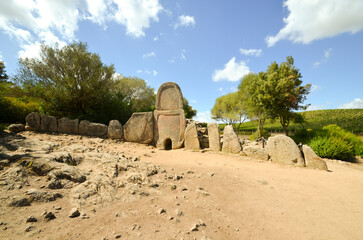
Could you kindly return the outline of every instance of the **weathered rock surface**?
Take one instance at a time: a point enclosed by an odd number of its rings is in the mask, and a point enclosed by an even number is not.
[[[306,167],[309,168],[323,170],[328,170],[326,162],[318,156],[316,154],[310,146],[304,145],[303,144],[302,149],[304,156]]]
[[[13,207],[17,207],[30,206],[30,203],[28,198],[20,196],[14,196],[11,200],[9,204],[9,206]]]
[[[25,129],[25,128],[24,124],[10,124],[8,128],[10,132],[18,133],[24,131]]]
[[[209,146],[209,149],[213,151],[220,151],[221,149],[220,138],[220,134],[219,125],[216,123],[208,123],[207,127],[208,127]]]
[[[199,142],[197,130],[196,125],[193,121],[192,123],[188,124],[187,128],[186,126],[184,137],[185,137],[185,148],[191,150],[200,150],[200,142]]]
[[[37,112],[33,112],[29,114],[28,114],[26,118],[26,124],[25,129],[29,131],[38,131],[40,130],[40,126],[41,118],[39,113]]]
[[[131,117],[124,126],[124,137],[125,141],[132,142],[142,143],[147,144],[152,142],[154,134],[153,133],[154,129],[153,114],[152,112],[139,112],[137,113],[133,113]]]
[[[270,157],[272,162],[275,162],[287,165],[293,165],[303,167],[305,166],[305,162],[301,152],[299,148],[296,144],[290,137],[283,135],[277,135],[269,138],[265,149]]]
[[[238,137],[233,128],[231,125],[227,125],[224,129],[223,140],[222,152],[233,153],[239,153],[242,149],[241,144],[239,141]]]
[[[79,121],[78,119],[70,120],[69,118],[65,118],[65,117],[58,120],[58,133],[69,134],[78,134],[79,132]]]
[[[36,201],[37,202],[45,202],[54,201],[58,198],[62,198],[62,195],[59,193],[54,193],[42,190],[34,189],[30,189],[25,192],[26,196],[27,195],[30,202]]]
[[[113,139],[122,139],[123,135],[123,128],[121,124],[118,120],[112,120],[109,122],[107,134],[108,138]]]
[[[41,128],[40,130],[44,132],[57,132],[58,130],[57,121],[56,117],[52,116],[50,116],[43,114],[41,117]]]
[[[243,148],[243,153],[247,154],[246,155],[246,156],[255,158],[267,161],[269,158],[269,157],[265,149],[261,147],[257,146],[247,146]]]
[[[95,123],[90,122],[86,120],[82,120],[79,125],[79,134],[82,135],[86,136],[105,137],[107,134],[107,127],[105,124]]]

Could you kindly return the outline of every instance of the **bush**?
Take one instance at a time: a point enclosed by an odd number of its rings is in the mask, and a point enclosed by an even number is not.
[[[250,140],[252,141],[257,139],[258,137],[258,131],[256,131],[250,135],[249,140]],[[265,137],[263,138],[267,139],[272,135],[267,131],[263,130],[262,137]]]
[[[311,140],[310,144],[309,144],[318,156],[325,158],[334,159],[347,160],[352,157],[354,156],[353,144],[348,142],[341,138],[334,136],[324,135],[326,136],[318,136]]]
[[[0,132],[1,132],[6,129],[7,129],[8,125],[7,127],[7,124],[0,123]]]
[[[1,111],[0,118],[0,122],[5,123],[25,123],[25,118],[28,114],[32,112],[39,111],[39,104],[36,102],[28,100],[17,98],[7,97],[5,97],[0,100],[0,107]]]

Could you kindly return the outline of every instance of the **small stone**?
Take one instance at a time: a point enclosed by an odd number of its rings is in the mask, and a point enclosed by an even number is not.
[[[76,208],[74,208],[70,211],[69,216],[70,218],[74,218],[80,216],[80,213],[78,209]]]
[[[114,237],[117,239],[121,238],[121,234],[116,234]]]
[[[38,221],[37,218],[36,218],[33,216],[29,216],[26,221],[27,222],[37,222]]]
[[[27,226],[25,230],[25,232],[29,232],[35,229],[36,228],[32,225],[28,226]]]
[[[189,231],[198,231],[199,224],[198,226],[198,224],[194,224],[190,229]]]
[[[175,211],[176,215],[180,217],[180,216],[184,215],[184,214],[181,210],[177,209]]]
[[[59,210],[63,209],[59,206],[55,207],[55,210]]]
[[[51,212],[49,212],[45,215],[44,219],[48,221],[55,219],[57,217]]]
[[[166,213],[166,209],[162,208],[160,208],[157,212],[158,214],[162,214]]]

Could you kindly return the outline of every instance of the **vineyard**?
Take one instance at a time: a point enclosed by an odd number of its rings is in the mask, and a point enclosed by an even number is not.
[[[294,132],[295,130],[303,127],[307,129],[320,129],[324,126],[331,124],[336,124],[342,128],[354,133],[359,134],[363,133],[363,109],[332,109],[330,110],[321,110],[301,112],[304,117],[306,122],[302,124],[296,124],[292,122],[288,128],[289,132]],[[274,121],[267,120],[264,125],[264,130],[271,132],[282,132],[283,130],[281,125],[278,120]],[[242,124],[238,131],[241,132],[252,133],[250,132],[256,131],[258,125],[258,121],[250,121]],[[224,129],[224,124],[220,124],[221,129]]]

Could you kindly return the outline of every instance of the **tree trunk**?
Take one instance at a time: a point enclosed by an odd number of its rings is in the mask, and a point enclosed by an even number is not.
[[[258,134],[258,138],[261,138],[263,133],[263,121],[260,117],[259,119]]]
[[[288,136],[287,126],[285,125],[283,125],[283,131],[286,136]]]

